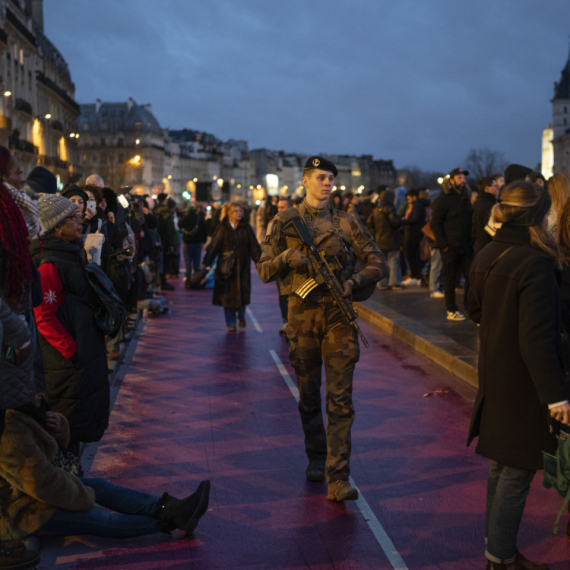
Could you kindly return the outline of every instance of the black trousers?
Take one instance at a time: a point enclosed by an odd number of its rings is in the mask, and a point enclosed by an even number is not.
[[[464,293],[464,304],[466,302],[469,290],[469,271],[472,260],[472,255],[465,253],[459,253],[449,249],[447,252],[442,252],[444,289],[445,301],[447,311],[454,312],[458,310],[455,298],[455,289],[461,276],[465,278]]]
[[[422,273],[423,264],[420,257],[420,246],[419,242],[411,240],[406,240],[404,244],[404,251],[407,262],[410,270],[410,277],[413,279],[422,279]]]

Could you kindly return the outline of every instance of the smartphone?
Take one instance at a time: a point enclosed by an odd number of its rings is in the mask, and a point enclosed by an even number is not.
[[[96,201],[94,200],[88,200],[87,203],[87,208],[89,208],[92,212],[96,212]]]
[[[129,207],[129,202],[125,197],[124,195],[119,195],[118,197],[118,201],[121,205],[125,209]]]

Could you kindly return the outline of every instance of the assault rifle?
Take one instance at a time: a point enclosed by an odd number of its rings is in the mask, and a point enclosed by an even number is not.
[[[356,321],[358,315],[351,302],[343,296],[343,288],[339,282],[323,250],[317,248],[304,223],[300,217],[295,217],[292,221],[293,225],[301,240],[308,248],[309,252],[309,256],[317,273],[315,277],[311,277],[300,286],[294,293],[303,299],[312,291],[321,284],[325,283],[333,297],[337,305],[352,328],[356,331],[362,340],[364,345],[368,348],[368,343]],[[341,270],[342,266],[337,258],[334,259],[336,270]]]

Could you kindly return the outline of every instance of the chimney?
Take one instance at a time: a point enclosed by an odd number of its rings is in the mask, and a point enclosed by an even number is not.
[[[99,99],[96,99],[95,106],[96,113],[98,113],[100,111],[101,105],[101,99],[97,98]]]
[[[130,111],[133,107],[135,104],[134,100],[130,97],[129,98],[127,104],[128,111]]]
[[[36,27],[43,33],[44,33],[43,1],[44,0],[26,0],[25,4],[26,10],[28,14],[32,19]]]
[[[146,104],[142,107],[147,111],[152,114],[152,105],[150,104]]]

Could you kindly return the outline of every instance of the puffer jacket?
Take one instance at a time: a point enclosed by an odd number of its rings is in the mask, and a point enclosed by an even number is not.
[[[371,232],[379,249],[384,253],[398,250],[400,246],[400,241],[398,233],[398,229],[409,224],[409,222],[397,215],[394,205],[394,192],[387,190],[381,194],[379,201],[379,207],[372,212],[367,221],[367,226]]]

